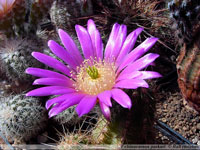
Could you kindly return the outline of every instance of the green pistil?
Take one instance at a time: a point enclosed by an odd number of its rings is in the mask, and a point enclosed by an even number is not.
[[[99,74],[97,68],[94,66],[91,67],[90,65],[87,69],[86,67],[86,70],[89,76],[93,79],[97,79],[99,76]]]

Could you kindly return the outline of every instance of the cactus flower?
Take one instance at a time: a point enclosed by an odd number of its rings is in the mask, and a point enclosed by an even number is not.
[[[8,12],[12,7],[15,1],[16,0],[0,0],[0,17]]]
[[[145,79],[161,77],[159,73],[152,71],[140,71],[150,65],[159,56],[158,54],[150,53],[143,56],[155,43],[158,39],[154,37],[147,38],[143,43],[133,49],[135,43],[139,34],[142,32],[143,28],[138,28],[132,32],[127,37],[127,27],[124,25],[114,24],[104,51],[102,40],[93,20],[89,19],[87,25],[87,29],[77,24],[75,27],[78,38],[83,52],[83,57],[71,37],[61,29],[58,30],[59,36],[64,47],[60,46],[59,44],[52,40],[47,43],[51,51],[59,58],[63,60],[63,63],[45,54],[33,51],[32,56],[39,61],[53,68],[60,73],[52,71],[38,68],[27,68],[26,73],[30,74],[34,76],[41,77],[33,82],[33,85],[47,85],[45,86],[31,91],[26,94],[26,96],[41,96],[58,95],[58,96],[46,102],[46,109],[50,109],[49,113],[49,117],[55,116],[71,106],[76,105],[76,111],[79,117],[87,113],[98,103],[104,116],[108,121],[111,118],[110,107],[112,107],[111,99],[113,99],[123,107],[130,109],[132,105],[131,99],[129,97],[122,89],[136,89],[139,87],[143,87],[148,88],[148,85]]]

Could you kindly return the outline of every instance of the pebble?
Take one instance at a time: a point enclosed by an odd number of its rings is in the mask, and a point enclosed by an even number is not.
[[[162,122],[166,123],[168,121],[164,118],[162,118]]]
[[[196,127],[199,131],[200,129],[200,123],[198,123]]]
[[[188,129],[184,126],[183,129],[185,131]]]
[[[198,142],[198,137],[196,136],[193,140],[192,138],[192,143],[195,144]]]

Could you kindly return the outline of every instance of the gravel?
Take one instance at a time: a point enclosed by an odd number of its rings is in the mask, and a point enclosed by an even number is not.
[[[156,107],[157,114],[157,118],[166,124],[174,130],[179,133],[184,137],[190,141],[195,144],[200,145],[200,115],[195,111],[191,109],[188,109],[188,107],[185,103],[184,105],[183,99],[179,91],[177,92],[178,91],[174,92],[162,92],[159,94],[159,98],[156,99],[160,100],[162,97],[162,101],[158,101]],[[163,135],[160,136],[162,143],[167,143],[162,141]]]

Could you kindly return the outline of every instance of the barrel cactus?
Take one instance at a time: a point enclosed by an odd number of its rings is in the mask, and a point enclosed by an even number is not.
[[[26,141],[28,140],[39,133],[47,124],[47,120],[48,118],[46,109],[43,107],[38,99],[30,97],[27,98],[22,95],[14,95],[16,96],[4,97],[6,98],[1,98],[0,111],[0,132],[8,139],[14,141]]]
[[[200,86],[199,88],[200,80],[200,71],[199,73],[200,65],[200,39],[199,35],[200,29],[200,1],[196,0],[174,0],[169,3],[169,8],[171,12],[171,16],[173,19],[175,26],[174,26],[177,32],[177,38],[178,38],[181,49],[179,56],[177,60],[178,82],[181,91],[184,98],[188,103],[187,104],[199,112],[200,112]]]

